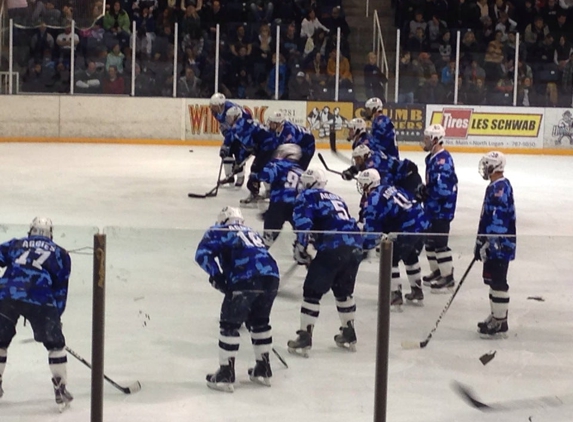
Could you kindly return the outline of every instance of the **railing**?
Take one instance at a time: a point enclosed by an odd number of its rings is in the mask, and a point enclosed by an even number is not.
[[[387,77],[389,74],[389,69],[386,51],[385,44],[380,24],[378,12],[379,11],[375,10],[373,20],[373,51],[376,55],[377,59],[377,65]],[[388,97],[388,85],[386,82],[385,87],[385,99],[389,98]]]
[[[19,80],[20,75],[16,72],[12,74],[12,83],[10,83],[10,73],[5,71],[0,73],[0,94],[9,94],[11,87],[16,87],[16,94],[20,93],[19,92]]]

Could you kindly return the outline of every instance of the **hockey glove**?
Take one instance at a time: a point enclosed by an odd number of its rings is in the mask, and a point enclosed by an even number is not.
[[[356,174],[358,174],[358,171],[356,167],[355,166],[351,166],[346,170],[343,171],[341,176],[344,180],[349,181],[353,179]]]
[[[428,197],[427,190],[426,186],[423,184],[421,184],[417,187],[415,196],[417,201],[421,202],[425,202],[426,201]]]
[[[227,293],[227,283],[226,278],[223,274],[219,273],[213,276],[210,276],[209,281],[212,286],[216,289],[223,293]]]
[[[259,193],[260,187],[260,182],[251,176],[248,180],[247,183],[247,189],[252,193],[255,195]]]
[[[306,246],[304,246],[298,242],[294,242],[294,251],[293,256],[295,261],[300,265],[309,265],[312,259],[312,258],[306,249]]]
[[[478,261],[486,261],[487,259],[487,251],[489,247],[489,242],[486,237],[478,237],[476,240],[476,244],[474,250],[474,258]]]
[[[222,157],[222,159],[230,156],[230,147],[225,145],[224,145],[220,148],[219,155],[221,159]]]

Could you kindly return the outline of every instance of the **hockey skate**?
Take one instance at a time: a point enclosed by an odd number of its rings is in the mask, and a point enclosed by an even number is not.
[[[405,298],[408,304],[423,306],[424,295],[421,287],[415,286],[411,288],[411,292],[404,295]]]
[[[441,274],[439,270],[436,270],[431,273],[425,276],[423,276],[422,280],[424,285],[427,286],[431,286],[431,282],[437,281],[441,278]]]
[[[478,331],[479,332],[490,323],[493,317],[493,314],[490,314],[485,320],[477,323]]]
[[[263,200],[262,196],[258,194],[254,194],[251,192],[248,197],[240,200],[240,204],[244,206],[252,206],[256,205],[256,203]]]
[[[235,178],[232,174],[231,176],[229,176],[219,180],[219,185],[222,186],[233,184],[235,182]]]
[[[346,327],[340,327],[340,333],[334,336],[334,341],[338,347],[347,349],[353,352],[356,352],[356,345],[357,339],[354,327],[354,322],[349,320]]]
[[[237,178],[236,178],[234,186],[237,187],[242,187],[244,183],[245,179],[245,177],[244,172],[241,172],[237,174]]]
[[[293,354],[297,354],[306,358],[310,357],[309,356],[309,352],[312,346],[312,326],[308,325],[307,330],[301,330],[297,331],[298,338],[294,340],[289,340],[287,343],[289,353]]]
[[[251,381],[258,384],[270,387],[271,385],[270,380],[272,376],[272,372],[270,364],[269,353],[262,353],[262,360],[257,360],[254,368],[248,368],[248,374]]]
[[[217,372],[213,374],[209,374],[206,376],[207,386],[212,389],[231,393],[234,392],[235,372],[235,358],[229,358],[228,365],[221,365]]]
[[[484,339],[494,339],[507,338],[507,334],[508,328],[507,319],[497,319],[493,316],[488,322],[479,329],[480,337]]]
[[[452,274],[445,277],[440,277],[438,280],[431,283],[431,292],[440,294],[449,293],[453,292],[453,289],[455,285],[455,281]]]
[[[393,312],[401,312],[404,310],[402,309],[403,301],[402,293],[400,290],[396,290],[391,292],[391,297],[390,310]]]
[[[62,383],[62,378],[52,378],[52,381],[54,389],[55,396],[55,400],[58,405],[60,412],[64,411],[65,409],[69,407],[73,397],[66,388],[66,385]]]

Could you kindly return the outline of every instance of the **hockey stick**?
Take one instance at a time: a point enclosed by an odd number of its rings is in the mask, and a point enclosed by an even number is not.
[[[330,169],[326,163],[324,158],[321,153],[318,153],[318,157],[321,162],[327,171],[338,175],[341,176],[342,176],[342,172]]]
[[[216,186],[208,192],[204,194],[202,194],[188,193],[188,197],[193,198],[202,198],[213,197],[217,196],[219,186],[225,181],[221,181],[220,179],[223,167],[223,160],[221,160],[220,166],[217,179],[218,181]],[[229,180],[230,178],[232,176],[229,176]]]
[[[137,381],[129,386],[125,387],[121,386],[111,379],[104,374],[104,379],[114,386],[116,388],[126,394],[132,394],[137,392],[141,390],[141,382]],[[65,350],[81,362],[86,366],[91,369],[92,368],[91,364],[74,351],[67,346],[66,345]]]
[[[420,342],[414,341],[410,341],[406,340],[401,343],[402,348],[407,349],[414,349],[425,348],[430,341],[433,335],[437,329],[442,319],[448,310],[455,297],[459,291],[470,271],[476,261],[475,257],[474,257],[463,275],[454,292],[446,304],[446,305],[439,316],[433,328],[428,335],[424,341]]]
[[[284,359],[277,351],[273,346],[272,351],[279,360],[287,369],[289,368],[287,363]]]
[[[543,396],[535,398],[509,400],[501,402],[494,402],[487,404],[478,400],[472,390],[468,387],[456,381],[452,381],[452,387],[461,397],[469,405],[483,412],[521,410],[519,409],[534,408],[538,408],[555,407],[560,405],[573,403],[573,395],[568,395],[560,397],[556,396]]]

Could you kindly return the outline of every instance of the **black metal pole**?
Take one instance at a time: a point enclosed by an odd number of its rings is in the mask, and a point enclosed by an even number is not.
[[[393,242],[385,239],[381,244],[381,252],[379,274],[378,309],[377,336],[376,361],[375,384],[374,409],[374,422],[386,422],[387,403],[388,381],[389,344],[390,326],[390,287],[392,271]]]
[[[104,344],[105,322],[105,288],[106,266],[106,234],[96,234],[94,237],[94,260],[93,283],[92,324],[92,359],[91,398],[91,422],[103,422],[103,400],[104,378]]]

